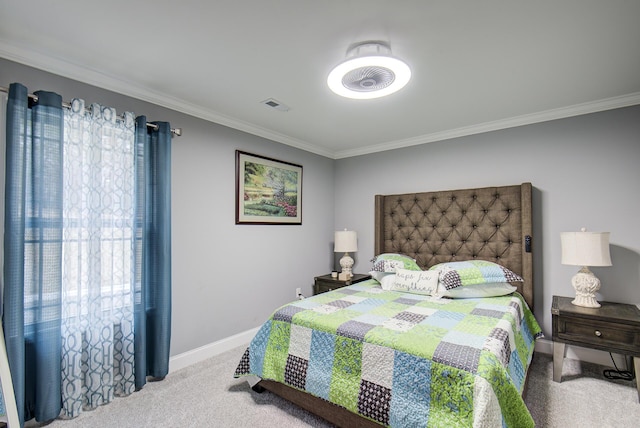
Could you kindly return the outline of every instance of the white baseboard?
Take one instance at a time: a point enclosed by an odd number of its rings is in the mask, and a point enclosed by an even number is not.
[[[200,347],[171,357],[169,363],[169,372],[171,373],[186,367],[217,355],[242,345],[248,345],[259,329],[259,327],[255,328]]]
[[[581,361],[588,362],[609,367],[613,366],[608,352],[575,346],[566,345],[565,358],[573,359]],[[537,339],[535,346],[535,352],[539,352],[553,355],[553,341],[546,339]],[[617,354],[613,354],[616,363],[621,370],[627,369],[625,360],[625,356]]]

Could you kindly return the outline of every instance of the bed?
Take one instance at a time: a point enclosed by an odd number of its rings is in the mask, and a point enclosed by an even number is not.
[[[394,279],[404,273],[429,276],[436,268],[439,292],[382,288],[386,272],[376,278],[286,305],[276,310],[262,326],[243,356],[234,375],[247,377],[255,392],[266,389],[339,426],[348,427],[398,426],[503,426],[524,427],[534,425],[522,398],[535,340],[542,333],[532,313],[533,298],[531,184],[391,195],[375,195],[375,272],[386,255],[401,255],[415,261],[417,268],[401,269],[394,260]],[[461,299],[441,296],[444,276],[460,281],[466,274],[450,267],[466,263],[489,264],[513,275],[502,279],[518,289],[502,296]]]

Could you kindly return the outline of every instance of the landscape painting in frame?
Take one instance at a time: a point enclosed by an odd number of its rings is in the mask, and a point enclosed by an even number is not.
[[[289,224],[298,225],[302,224],[301,202],[302,196],[302,166],[236,150],[236,224]]]

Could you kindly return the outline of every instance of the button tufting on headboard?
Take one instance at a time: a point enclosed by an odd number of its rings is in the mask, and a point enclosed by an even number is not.
[[[435,264],[452,260],[481,259],[499,262],[508,268],[523,275],[528,283],[525,297],[531,307],[532,303],[532,272],[531,253],[524,252],[524,235],[531,235],[531,183],[524,183],[523,185],[407,194],[400,195],[376,196],[376,254],[387,252],[397,252],[412,256],[424,270]]]

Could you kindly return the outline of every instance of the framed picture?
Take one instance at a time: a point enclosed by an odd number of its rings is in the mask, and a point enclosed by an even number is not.
[[[270,158],[236,150],[236,224],[285,224],[298,225],[302,224],[302,166]]]

